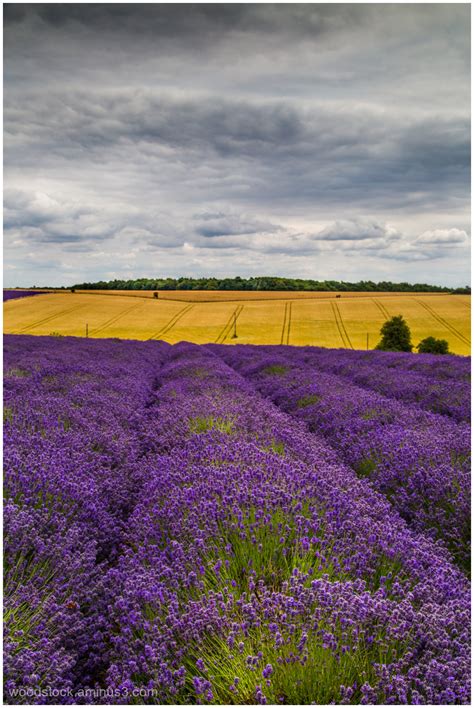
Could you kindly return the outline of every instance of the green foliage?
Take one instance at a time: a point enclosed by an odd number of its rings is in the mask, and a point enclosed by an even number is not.
[[[287,367],[283,365],[271,365],[264,368],[263,372],[270,375],[281,375],[285,374],[288,370],[288,367]]]
[[[3,410],[3,420],[4,422],[9,421],[10,423],[13,419],[13,410],[10,406],[5,406]]]
[[[277,454],[281,456],[284,456],[285,452],[285,447],[283,442],[279,441],[273,440],[270,446],[270,449]]]
[[[65,432],[69,431],[72,425],[70,419],[66,417],[60,416],[58,418],[58,424],[63,427],[63,428]]]
[[[22,378],[30,376],[30,372],[23,369],[17,368],[12,368],[5,373],[6,377],[9,377]]]
[[[199,416],[188,421],[191,433],[199,434],[207,432],[211,430],[216,430],[230,435],[234,429],[234,420],[227,420],[219,417],[207,416]]]
[[[362,460],[355,466],[355,470],[357,474],[361,477],[370,477],[376,468],[377,466],[377,462],[369,457]]]
[[[401,314],[393,317],[385,322],[380,331],[381,336],[381,340],[375,349],[385,351],[411,352],[413,348],[411,340],[411,334],[408,326]]]
[[[419,353],[438,354],[449,354],[449,346],[447,341],[443,339],[438,339],[432,336],[429,336],[424,339],[418,344],[417,349]]]
[[[303,408],[307,407],[316,403],[320,400],[321,397],[315,394],[309,394],[307,395],[302,397],[297,403],[297,408]]]
[[[270,444],[263,445],[261,449],[267,452],[273,452],[281,456],[285,456],[285,447],[284,442],[273,439]]]

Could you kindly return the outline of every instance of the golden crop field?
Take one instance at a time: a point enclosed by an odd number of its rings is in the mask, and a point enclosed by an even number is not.
[[[329,292],[268,292],[160,291],[158,300],[148,291],[89,292],[81,291],[74,293],[62,291],[4,302],[4,332],[20,334],[88,336],[93,338],[112,337],[128,339],[162,339],[171,343],[185,340],[197,343],[219,342],[226,343],[313,345],[326,347],[362,349],[374,347],[379,340],[380,328],[385,320],[402,313],[410,327],[414,344],[429,335],[448,340],[451,352],[466,355],[470,353],[470,296],[420,293],[342,293],[339,297]]]
[[[369,292],[323,291],[225,291],[199,290],[183,290],[167,291],[158,291],[158,299],[175,300],[189,302],[213,302],[279,300],[312,300],[316,299],[333,300],[337,295],[341,298],[371,298],[375,296],[381,298],[400,296],[407,296],[407,293],[387,292],[373,293]],[[154,292],[141,290],[76,290],[77,294],[85,294],[150,298],[154,298]],[[442,293],[429,293],[430,297],[447,297]]]

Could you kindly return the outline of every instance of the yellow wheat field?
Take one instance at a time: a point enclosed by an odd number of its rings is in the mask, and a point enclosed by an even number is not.
[[[171,343],[186,341],[198,343],[218,342],[228,344],[236,343],[310,345],[336,348],[371,349],[378,343],[380,327],[386,319],[399,314],[404,316],[411,330],[414,344],[429,335],[448,340],[451,352],[464,355],[470,354],[470,295],[378,293],[343,293],[337,298],[335,293],[178,291],[161,291],[157,300],[152,292],[134,291],[72,293],[64,291],[8,301],[4,305],[4,332],[18,334],[88,336],[92,338],[113,337],[127,339],[161,339]]]

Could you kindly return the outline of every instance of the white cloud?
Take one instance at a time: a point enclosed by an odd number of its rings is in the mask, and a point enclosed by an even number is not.
[[[377,242],[381,245],[386,244],[401,237],[398,231],[392,226],[374,221],[358,219],[359,220],[343,220],[334,222],[315,234],[314,237],[316,240],[337,241],[360,241],[369,240],[373,242]]]

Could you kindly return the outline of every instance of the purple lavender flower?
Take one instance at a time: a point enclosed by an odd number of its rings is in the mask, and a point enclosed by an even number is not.
[[[466,576],[452,563],[467,496],[464,453],[465,429],[450,413],[434,414],[424,408],[362,388],[318,366],[316,360],[296,362],[302,352],[235,347],[226,349],[191,345],[10,336],[5,338],[5,702],[27,702],[15,691],[53,686],[70,692],[65,704],[87,688],[109,690],[119,704],[128,702],[127,692],[151,690],[154,695],[135,699],[144,703],[348,703],[470,703],[470,588]],[[383,457],[366,477],[353,467],[369,444]],[[456,379],[454,366],[437,369],[439,380]],[[263,369],[275,365],[285,372],[268,376]],[[425,499],[439,529],[429,526]]]

